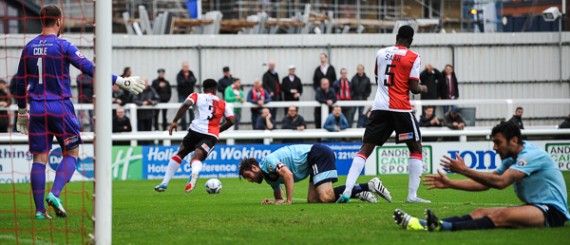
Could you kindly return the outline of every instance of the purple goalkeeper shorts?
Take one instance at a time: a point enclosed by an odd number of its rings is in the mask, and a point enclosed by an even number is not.
[[[30,100],[29,140],[29,149],[32,154],[36,154],[49,152],[52,147],[53,137],[55,136],[63,152],[77,148],[82,142],[80,135],[78,118],[76,117],[74,107],[70,99],[63,100],[45,101],[38,101]]]

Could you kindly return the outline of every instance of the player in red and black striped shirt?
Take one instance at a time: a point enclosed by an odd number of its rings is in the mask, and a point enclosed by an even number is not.
[[[413,40],[414,30],[409,26],[402,26],[398,31],[396,39],[396,45],[382,49],[377,52],[375,63],[375,71],[378,87],[372,108],[372,112],[368,121],[363,139],[363,144],[353,161],[347,177],[345,194],[339,198],[338,202],[347,202],[351,195],[351,191],[359,175],[364,167],[366,160],[376,146],[382,146],[394,131],[396,131],[396,143],[406,143],[410,152],[409,167],[409,192],[406,201],[410,202],[429,203],[430,201],[422,199],[417,196],[422,170],[422,153],[421,136],[418,123],[412,113],[412,109],[409,99],[409,91],[415,94],[427,92],[427,87],[419,84],[419,71],[421,64],[420,56],[409,49]]]

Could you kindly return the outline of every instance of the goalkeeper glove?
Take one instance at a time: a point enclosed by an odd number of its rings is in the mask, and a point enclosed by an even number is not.
[[[28,114],[26,109],[18,109],[17,125],[17,131],[23,134],[27,135],[28,133],[28,127],[27,129],[28,123]]]
[[[118,77],[115,83],[116,84],[123,89],[128,91],[136,95],[137,94],[141,93],[144,89],[145,88],[145,84],[144,80],[136,76],[134,77],[130,77],[126,78]]]

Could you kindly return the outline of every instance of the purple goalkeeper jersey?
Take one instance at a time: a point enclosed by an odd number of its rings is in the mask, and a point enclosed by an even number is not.
[[[93,76],[94,70],[94,64],[82,54],[75,45],[68,41],[60,38],[53,34],[48,35],[40,35],[29,42],[25,47],[22,53],[17,73],[15,77],[17,79],[16,92],[17,103],[19,108],[26,108],[26,96],[29,100],[42,101],[49,101],[67,99],[72,97],[70,81],[69,68],[70,64],[88,75]],[[113,75],[112,81],[115,82],[117,77]],[[28,85],[28,97],[25,90]]]

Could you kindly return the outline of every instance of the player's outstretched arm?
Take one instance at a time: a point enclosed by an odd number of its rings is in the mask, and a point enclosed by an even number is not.
[[[193,103],[192,100],[188,100],[188,98],[180,107],[176,114],[176,115],[171,124],[169,128],[169,135],[173,135],[172,134],[173,131],[177,131],[177,124],[178,120],[182,117]]]
[[[427,175],[422,177],[423,183],[427,188],[428,190],[435,189],[443,189],[450,188],[459,190],[470,191],[484,191],[489,189],[489,187],[475,181],[471,179],[461,180],[450,180],[445,173],[438,169],[438,174]]]
[[[467,167],[464,162],[462,158],[456,153],[456,159],[453,159],[447,156],[444,156],[441,162],[441,166],[446,170],[454,172],[465,176],[487,187],[499,189],[503,189],[515,182],[520,180],[526,176],[526,174],[520,171],[512,169],[509,169],[501,175],[496,172],[490,173],[485,173],[477,171]]]
[[[81,53],[77,47],[70,42],[64,41],[63,45],[66,53],[66,57],[73,66],[80,70],[84,73],[90,76],[94,76],[94,66],[92,62]],[[133,77],[125,78],[114,75],[112,77],[113,84],[117,84],[122,88],[134,94],[138,94],[144,90],[144,81],[138,77]]]
[[[123,89],[128,91],[136,95],[137,94],[141,93],[144,89],[145,88],[145,84],[144,80],[137,76],[133,76],[133,77],[124,78],[120,77],[117,77],[115,83],[116,84]]]

